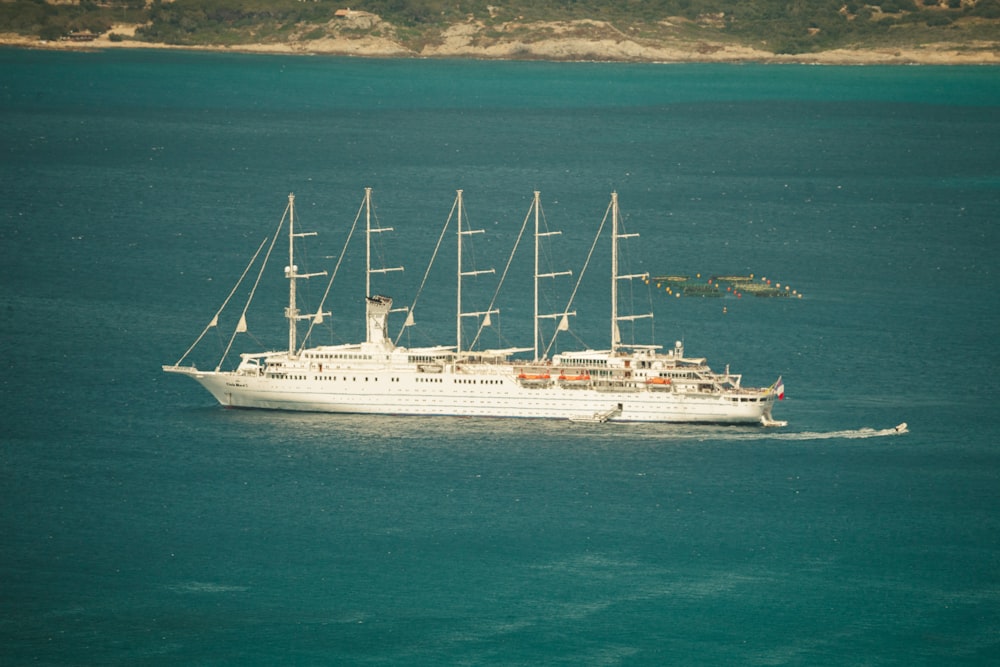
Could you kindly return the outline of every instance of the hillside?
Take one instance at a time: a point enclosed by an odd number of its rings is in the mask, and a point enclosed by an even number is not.
[[[0,39],[7,44],[52,48],[163,47],[391,57],[449,57],[558,60],[656,61],[766,61],[853,63],[1000,63],[1000,0],[884,0],[877,5],[854,0],[523,0],[495,6],[478,0],[360,0],[348,8],[334,0],[171,0],[0,0]]]

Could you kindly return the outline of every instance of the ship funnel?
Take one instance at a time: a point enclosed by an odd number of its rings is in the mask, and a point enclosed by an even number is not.
[[[367,298],[366,312],[367,330],[367,343],[389,344],[390,340],[387,335],[388,315],[391,308],[392,300],[389,296],[375,295]]]

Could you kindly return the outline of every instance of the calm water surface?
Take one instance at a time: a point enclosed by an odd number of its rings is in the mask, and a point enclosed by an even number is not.
[[[0,662],[7,664],[548,664],[639,665],[685,664],[995,664],[1000,657],[1000,459],[997,447],[997,206],[1000,196],[1000,73],[996,68],[631,65],[394,61],[145,52],[74,54],[0,50],[0,335],[6,355],[0,390],[5,417],[0,443]],[[386,264],[408,269],[377,286],[404,304],[412,299],[458,188],[477,228],[475,268],[502,267],[536,188],[556,238],[552,261],[578,272],[613,190],[619,192],[638,270],[685,275],[754,273],[792,286],[802,299],[676,299],[654,290],[655,338],[766,385],[782,374],[789,397],[775,409],[786,429],[735,428],[307,415],[225,411],[190,381],[163,375],[211,317],[258,244],[274,229],[293,190],[303,228],[320,232],[306,258],[313,268],[339,253],[367,185],[375,189]],[[454,286],[446,270],[431,276],[406,345],[453,342]],[[347,259],[321,343],[361,337],[363,258]],[[590,348],[607,347],[607,262],[600,258],[582,289],[573,333]],[[523,276],[502,304],[502,326],[486,344],[530,345]],[[283,345],[280,286],[272,310],[253,317],[246,349]],[[469,299],[489,301],[494,277],[468,282]],[[226,339],[213,335],[196,361],[214,365]],[[879,434],[904,420],[912,431],[900,437]]]

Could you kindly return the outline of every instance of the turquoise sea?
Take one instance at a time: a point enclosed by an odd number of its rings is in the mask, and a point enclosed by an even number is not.
[[[383,60],[126,51],[81,54],[0,49],[0,406],[0,665],[992,665],[1000,662],[1000,421],[998,394],[1000,134],[1000,72],[997,68],[606,64]],[[320,233],[310,242],[309,269],[337,256],[368,185],[374,189],[386,265],[407,267],[377,285],[405,305],[411,300],[459,188],[477,237],[475,267],[501,270],[536,188],[551,229],[554,261],[577,273],[613,191],[618,191],[638,270],[661,274],[750,274],[790,285],[802,298],[677,299],[654,289],[655,341],[733,368],[752,386],[784,378],[788,398],[774,410],[784,429],[309,415],[224,410],[194,383],[159,371],[180,357],[218,307],[259,243],[274,230],[293,191],[302,229]],[[454,289],[449,275],[429,285],[406,345],[454,342]],[[322,343],[361,336],[362,258],[345,259]],[[583,346],[607,347],[607,262],[581,288],[573,331]],[[526,347],[529,283],[522,278],[501,303],[502,343]],[[282,286],[261,294],[274,299],[273,322],[253,317],[243,351],[284,345]],[[469,303],[490,298],[496,275],[467,281]],[[212,333],[198,364],[213,365],[226,339]],[[902,421],[906,435],[879,435]]]

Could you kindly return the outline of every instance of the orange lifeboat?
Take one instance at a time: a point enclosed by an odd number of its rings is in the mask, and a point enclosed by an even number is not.
[[[646,380],[646,385],[663,386],[668,386],[671,384],[671,380],[669,378],[657,377],[651,377]]]
[[[550,374],[546,373],[533,374],[521,372],[517,377],[522,386],[537,387],[545,387],[551,384]]]

